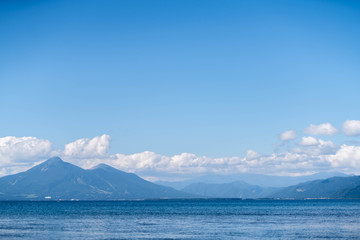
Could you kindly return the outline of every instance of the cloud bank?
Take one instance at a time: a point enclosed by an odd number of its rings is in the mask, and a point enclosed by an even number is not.
[[[92,138],[82,138],[66,144],[63,150],[53,149],[51,141],[34,137],[19,137],[9,136],[0,138],[0,176],[23,171],[48,158],[57,155],[67,161],[84,168],[90,168],[100,163],[105,163],[124,171],[132,172],[154,179],[177,177],[187,177],[210,173],[229,174],[246,172],[273,175],[302,175],[324,171],[339,171],[356,174],[360,174],[360,146],[343,144],[339,146],[330,140],[319,139],[312,136],[302,136],[299,142],[289,142],[297,137],[295,130],[288,130],[279,135],[280,139],[288,144],[288,149],[283,152],[278,152],[266,155],[250,150],[243,156],[213,158],[206,156],[201,156],[191,153],[180,153],[172,156],[168,156],[153,152],[147,151],[127,155],[119,153],[113,154],[109,153],[111,141],[111,137],[106,134]],[[330,136],[338,131],[330,123],[309,126],[307,133]],[[342,131],[345,135],[354,136],[360,135],[359,131],[359,121],[349,120],[344,122]]]

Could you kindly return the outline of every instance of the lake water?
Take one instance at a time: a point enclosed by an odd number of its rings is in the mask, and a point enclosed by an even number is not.
[[[360,200],[286,200],[226,200],[163,200],[145,201],[91,202],[0,202],[0,239],[57,239],[198,239],[219,239],[223,240],[230,239],[360,239]]]

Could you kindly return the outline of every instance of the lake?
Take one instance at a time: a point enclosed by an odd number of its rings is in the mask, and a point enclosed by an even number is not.
[[[207,239],[303,239],[360,239],[360,200],[250,200],[228,199],[212,199],[207,200],[157,200],[135,201],[90,201],[68,202],[64,201],[24,202],[0,202],[0,239],[114,239]]]

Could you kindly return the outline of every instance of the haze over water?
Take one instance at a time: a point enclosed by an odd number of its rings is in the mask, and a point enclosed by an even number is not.
[[[0,239],[6,239],[124,239],[222,239],[313,239],[360,239],[360,200],[249,200],[219,199],[217,200],[170,200],[136,201],[104,202],[99,201],[87,202],[0,202]]]

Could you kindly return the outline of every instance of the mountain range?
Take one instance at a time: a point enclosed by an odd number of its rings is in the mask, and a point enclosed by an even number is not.
[[[196,194],[207,197],[214,198],[252,198],[256,199],[260,198],[283,199],[303,199],[314,198],[318,199],[325,198],[334,198],[338,199],[349,198],[360,198],[360,176],[353,176],[349,177],[334,177],[325,179],[310,181],[282,188],[266,187],[262,187],[239,181],[228,183],[215,184],[197,183],[191,184],[180,190],[192,194]]]
[[[326,173],[330,175],[343,175],[322,179],[312,180],[283,187],[278,187],[278,182],[271,186],[271,181],[264,185],[251,184],[247,182],[239,180],[228,182],[218,183],[219,178],[224,181],[234,179],[234,176],[222,176],[218,178],[203,177],[199,180],[210,180],[206,182],[194,182],[199,179],[188,180],[188,184],[176,189],[147,181],[132,173],[127,173],[104,164],[99,165],[91,169],[84,169],[63,161],[58,157],[54,157],[24,172],[0,178],[0,200],[124,200],[147,199],[176,198],[262,198],[285,199],[328,198],[360,198],[360,176],[348,176],[337,173]],[[268,179],[277,177],[268,176]],[[310,179],[315,176],[306,177]],[[324,175],[316,175],[319,177]],[[290,183],[282,183],[285,185]]]
[[[310,175],[300,176],[272,176],[260,174],[243,173],[226,175],[214,174],[207,174],[199,177],[193,178],[188,179],[183,181],[172,181],[174,182],[166,181],[158,181],[154,183],[162,185],[171,187],[180,190],[191,184],[198,183],[215,184],[219,184],[235,182],[241,181],[249,184],[256,185],[263,187],[286,187],[304,182],[315,180],[324,179],[330,178],[335,176],[346,177],[350,176],[343,173],[337,172],[323,172]]]
[[[131,199],[158,198],[184,198],[193,197],[193,195],[178,191],[172,188],[158,185],[145,180],[132,173],[127,173],[103,164],[98,165],[92,169],[86,170],[79,167],[63,161],[59,157],[54,157],[41,164],[34,167],[24,172],[0,178],[0,200],[27,200],[62,199],[69,200],[73,199],[84,200],[108,200]]]

